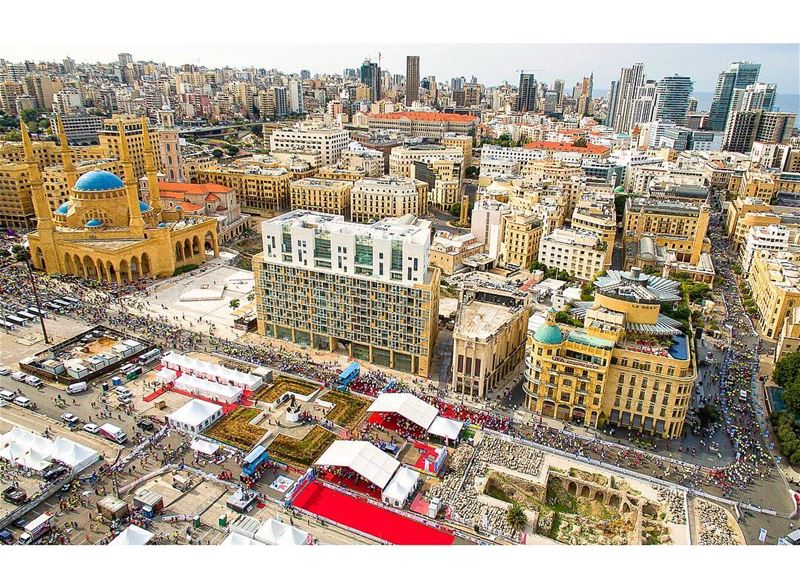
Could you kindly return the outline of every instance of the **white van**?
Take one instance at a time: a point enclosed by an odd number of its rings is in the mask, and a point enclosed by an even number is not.
[[[32,375],[30,375],[25,378],[25,383],[31,386],[37,387],[38,388],[43,386],[43,383],[39,377]]]
[[[12,401],[16,398],[16,394],[15,393],[8,390],[3,389],[1,390],[0,391],[0,398],[6,401]]]
[[[31,401],[26,397],[24,396],[18,396],[13,400],[14,404],[24,408],[30,408],[32,405]]]
[[[70,394],[75,394],[81,392],[86,391],[88,387],[86,382],[77,382],[69,385],[68,386],[65,393]]]
[[[740,390],[738,398],[740,402],[747,402],[748,400],[748,394],[747,390]]]

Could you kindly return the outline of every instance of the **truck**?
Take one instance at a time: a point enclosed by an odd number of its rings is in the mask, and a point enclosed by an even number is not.
[[[100,428],[99,433],[106,438],[110,440],[120,444],[124,444],[127,440],[127,435],[118,427],[114,425],[109,423],[104,423]]]
[[[51,525],[52,515],[45,513],[28,523],[24,527],[24,532],[19,536],[18,543],[21,545],[26,545],[31,544],[50,531]]]

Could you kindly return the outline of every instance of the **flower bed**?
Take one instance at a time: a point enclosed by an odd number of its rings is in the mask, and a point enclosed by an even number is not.
[[[319,426],[315,426],[301,440],[280,433],[268,447],[269,458],[285,464],[306,467],[311,466],[337,438],[333,433]]]
[[[204,433],[205,435],[219,441],[246,451],[250,450],[267,431],[262,428],[249,424],[259,413],[258,409],[240,407],[223,417]]]
[[[257,392],[252,396],[252,400],[268,403],[272,403],[276,401],[286,392],[294,392],[302,396],[310,396],[319,386],[315,384],[302,380],[281,375],[279,375],[265,388]]]
[[[369,404],[367,400],[351,394],[334,391],[331,391],[324,395],[321,399],[336,404],[325,417],[341,427],[350,429],[359,423],[363,417]]]

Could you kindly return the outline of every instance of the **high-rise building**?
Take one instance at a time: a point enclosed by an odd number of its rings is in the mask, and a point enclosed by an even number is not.
[[[301,80],[294,78],[288,81],[288,91],[289,109],[292,114],[302,113],[304,112],[303,99],[303,85]]]
[[[557,99],[558,107],[561,108],[564,94],[565,81],[562,79],[556,79],[553,85],[553,89],[557,95]]]
[[[376,62],[371,62],[369,58],[366,58],[363,63],[360,70],[360,81],[370,89],[370,100],[377,103],[381,98],[381,71],[379,66]]]
[[[685,124],[686,115],[689,107],[689,100],[693,87],[693,81],[687,76],[676,75],[663,77],[656,85],[656,100],[652,120],[657,121],[673,122],[680,125]]]
[[[300,71],[300,76],[302,80],[307,80],[311,79],[311,72],[308,70],[304,69]]]
[[[645,83],[644,64],[636,63],[629,67],[622,68],[619,79],[613,87],[613,111],[609,110],[610,122],[606,123],[619,132],[628,132],[633,127],[632,120],[634,102],[639,92],[639,88]]]
[[[720,131],[725,130],[729,114],[734,89],[743,89],[757,81],[760,70],[760,64],[748,62],[731,62],[727,70],[719,74],[709,114],[708,126],[709,130]]]
[[[647,122],[652,119],[656,98],[657,85],[655,81],[651,80],[647,80],[638,90],[634,101],[631,121],[631,125],[635,126],[641,123]]]
[[[791,113],[767,112],[762,110],[732,112],[726,125],[723,141],[723,150],[746,153],[751,150],[754,142],[780,143],[787,142],[790,138],[797,114]]]
[[[419,67],[419,56],[407,56],[406,60],[405,103],[410,106],[413,102],[419,99],[420,72]]]
[[[520,112],[535,112],[537,109],[537,103],[538,87],[533,73],[524,73],[524,70],[520,75],[517,100],[515,109]]]
[[[263,251],[252,258],[256,279],[256,301],[259,334],[327,351],[340,350],[357,359],[426,377],[429,373],[437,333],[440,270],[428,266],[431,241],[431,222],[410,215],[384,220],[369,226],[345,222],[342,216],[297,210],[262,222]]]
[[[761,109],[767,111],[771,111],[774,105],[777,88],[775,84],[761,83],[750,84],[745,89],[736,88],[734,90],[731,102],[729,115],[734,112],[745,110],[754,110]]]
[[[133,59],[131,53],[118,53],[118,62],[120,67],[123,68],[133,63]]]

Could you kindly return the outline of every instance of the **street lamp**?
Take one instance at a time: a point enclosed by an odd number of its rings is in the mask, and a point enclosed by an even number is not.
[[[14,253],[16,260],[22,263],[26,270],[29,277],[36,304],[42,332],[45,344],[49,344],[50,342],[46,329],[37,287],[30,261],[30,253],[27,249],[20,245],[15,245],[12,249]]]

